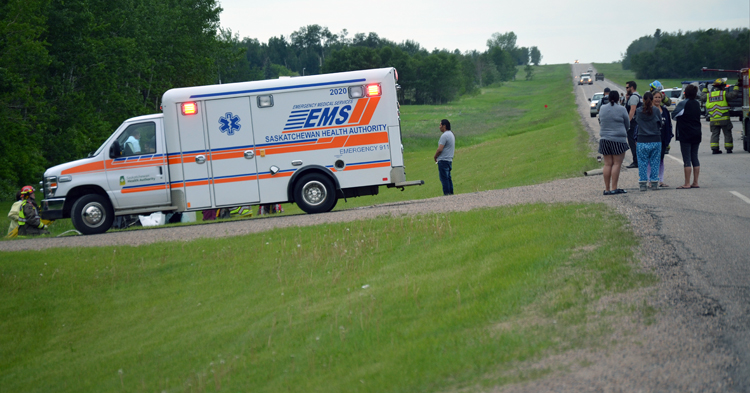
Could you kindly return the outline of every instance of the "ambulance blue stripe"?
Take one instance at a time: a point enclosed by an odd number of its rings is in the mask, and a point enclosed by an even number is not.
[[[298,143],[311,142],[317,142],[317,139],[308,139],[306,140],[301,140],[285,142],[278,142],[263,144],[259,144],[255,145],[256,147],[269,146],[279,145],[290,144]]]
[[[371,161],[365,162],[351,163],[347,164],[347,166],[358,165],[370,164],[375,163],[379,163],[390,162],[390,160],[382,160],[378,161]]]
[[[224,151],[238,149],[253,148],[254,145],[246,145],[244,146],[238,146],[223,148],[217,149],[213,149],[210,151],[215,152]]]
[[[245,90],[239,91],[228,92],[208,94],[193,95],[189,98],[203,98],[241,94],[264,92],[279,91],[309,87],[314,87],[329,86],[347,83],[366,82],[365,78],[358,79],[346,80],[330,82],[307,84],[294,85],[290,86],[260,89]]]
[[[249,173],[247,174],[232,175],[226,176],[214,177],[214,179],[221,179],[238,177],[249,176],[253,176],[259,174],[257,173]]]
[[[289,169],[285,170],[281,170],[278,172],[276,173],[282,173],[293,172],[297,170],[298,169]],[[261,172],[257,174],[260,175],[270,174],[272,172]]]
[[[136,185],[130,186],[123,186],[122,189],[127,189],[138,188],[154,186],[159,185],[163,185],[167,184],[164,182],[160,182],[162,183],[143,184]]]

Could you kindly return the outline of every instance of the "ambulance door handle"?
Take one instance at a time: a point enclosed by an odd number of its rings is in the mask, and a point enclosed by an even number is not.
[[[163,175],[162,167],[160,166],[158,167],[159,171],[159,175]]]
[[[203,155],[199,155],[195,157],[195,162],[199,164],[204,164],[206,161],[206,157]]]
[[[252,150],[248,150],[244,152],[244,157],[247,159],[253,159],[255,155],[254,151]]]

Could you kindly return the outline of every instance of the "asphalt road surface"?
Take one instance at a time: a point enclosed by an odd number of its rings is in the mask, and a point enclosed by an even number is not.
[[[750,392],[750,154],[742,149],[741,126],[737,118],[733,118],[734,154],[713,155],[709,147],[710,137],[709,122],[703,122],[703,138],[699,151],[701,170],[699,179],[700,189],[677,190],[684,180],[679,142],[672,140],[671,154],[665,157],[665,182],[672,188],[651,192],[639,193],[636,184],[622,184],[629,192],[631,202],[646,211],[651,212],[657,220],[658,235],[674,246],[678,262],[687,275],[689,284],[704,297],[715,301],[714,310],[705,310],[710,316],[719,318],[722,332],[716,339],[716,344],[734,353],[739,360],[730,372],[736,391]],[[590,85],[576,85],[577,101],[585,123],[597,139],[599,127],[597,118],[590,118],[588,98],[608,87],[624,93],[626,88],[606,79]],[[590,64],[573,64],[572,71],[574,77],[586,71]],[[648,90],[648,86],[638,86],[638,92],[642,95]],[[624,166],[631,162],[630,152],[627,152]],[[724,151],[724,139],[722,135],[720,145]]]

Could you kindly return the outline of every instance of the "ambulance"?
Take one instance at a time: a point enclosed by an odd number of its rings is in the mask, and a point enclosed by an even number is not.
[[[380,186],[400,188],[424,184],[422,180],[406,181],[397,94],[398,75],[395,68],[377,69],[291,78],[172,89],[163,94],[162,113],[127,119],[90,157],[49,168],[43,176],[42,217],[46,219],[71,218],[74,227],[83,234],[103,233],[111,227],[115,216],[164,212],[183,212],[246,205],[294,202],[307,214],[332,211],[339,199],[378,194]]]

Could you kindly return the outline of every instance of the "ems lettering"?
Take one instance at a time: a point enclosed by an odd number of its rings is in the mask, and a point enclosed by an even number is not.
[[[332,125],[337,114],[339,107],[333,107],[331,108],[325,108],[322,113],[320,119],[317,124],[318,127]]]
[[[315,127],[315,121],[319,118],[317,114],[321,112],[323,110],[321,109],[311,109],[309,113],[306,121],[304,125],[304,128],[310,128]]]

